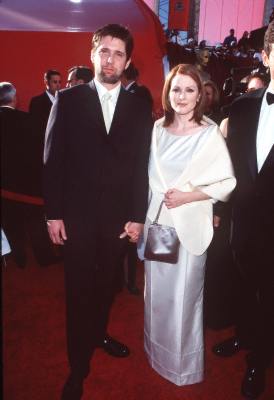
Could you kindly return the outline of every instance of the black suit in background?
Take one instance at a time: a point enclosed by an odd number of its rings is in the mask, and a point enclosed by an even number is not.
[[[228,145],[235,170],[237,185],[232,198],[233,214],[232,246],[235,252],[235,256],[241,279],[239,306],[239,312],[237,324],[237,330],[242,344],[250,348],[251,352],[249,359],[249,364],[264,367],[269,365],[274,353],[274,151],[273,146],[259,173],[257,167],[256,140],[260,111],[265,88],[244,96],[235,101],[231,107],[229,116],[228,139]]]
[[[41,184],[35,172],[35,166],[32,155],[32,145],[34,138],[32,137],[31,130],[30,118],[28,113],[8,107],[0,107],[1,147],[1,188],[8,191],[32,196],[37,194],[37,186]],[[28,233],[34,253],[39,264],[46,265],[53,262],[55,256],[45,228],[45,224],[41,222],[40,216],[42,207],[38,205],[34,205],[8,199],[2,198],[2,224],[10,244],[12,252],[16,262],[20,266],[25,266],[27,261],[26,248],[26,238]]]
[[[94,83],[79,85],[60,92],[51,112],[45,150],[45,194],[47,219],[63,219],[68,237],[64,246],[65,262],[65,278],[67,309],[67,339],[69,359],[72,373],[84,377],[89,373],[89,361],[95,347],[101,344],[106,333],[109,310],[113,300],[118,263],[126,246],[127,239],[119,240],[119,235],[124,229],[124,224],[128,221],[144,223],[147,206],[148,186],[147,168],[152,124],[150,111],[137,97],[121,88],[109,134],[106,131],[99,98]]]
[[[132,93],[133,93],[139,97],[144,101],[148,103],[148,105],[151,109],[151,113],[152,112],[153,106],[153,99],[151,94],[149,90],[146,86],[142,85],[138,85],[137,82],[133,82],[127,90]]]
[[[33,158],[33,162],[35,166],[35,173],[37,182],[36,195],[42,196],[42,183],[43,155],[45,136],[46,129],[48,120],[52,105],[52,103],[49,97],[46,92],[45,92],[40,95],[33,97],[30,102],[29,108],[29,112],[31,117],[32,129],[32,142],[30,143],[31,149],[31,157]]]

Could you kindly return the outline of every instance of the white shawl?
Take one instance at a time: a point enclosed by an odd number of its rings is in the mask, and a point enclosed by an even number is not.
[[[209,128],[211,131],[207,140],[204,144],[193,156],[189,164],[178,179],[173,188],[186,192],[190,192],[197,189],[209,195],[211,199],[184,204],[176,208],[168,209],[164,205],[160,216],[159,223],[174,226],[176,230],[181,243],[189,252],[195,255],[200,255],[206,251],[213,237],[212,213],[213,203],[218,200],[223,201],[227,201],[236,184],[231,161],[225,141],[217,125],[207,118],[203,119],[210,124]],[[150,204],[147,215],[148,219],[152,221],[155,217],[165,192],[170,188],[166,182],[162,173],[157,155],[157,140],[159,135],[163,129],[163,118],[155,122],[152,135],[151,155],[149,173],[150,190],[154,200]]]

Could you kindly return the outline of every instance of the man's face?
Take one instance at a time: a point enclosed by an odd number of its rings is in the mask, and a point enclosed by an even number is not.
[[[61,86],[61,77],[58,75],[52,75],[50,79],[46,81],[46,86],[48,91],[53,95],[55,95],[55,92],[59,90],[60,90]]]
[[[114,87],[120,80],[124,70],[127,68],[130,63],[130,59],[127,61],[125,43],[121,40],[117,38],[110,36],[104,36],[101,40],[97,48],[92,50],[91,55],[91,59],[94,65],[95,77],[104,85],[109,88]]]
[[[264,65],[268,67],[269,67],[270,71],[270,75],[272,83],[272,86],[274,86],[274,43],[272,43],[271,46],[271,50],[269,56],[268,56],[263,49],[262,54],[262,56]]]
[[[76,71],[74,70],[75,71],[71,71],[68,75],[66,86],[67,87],[71,87],[77,85],[78,83],[76,76]]]

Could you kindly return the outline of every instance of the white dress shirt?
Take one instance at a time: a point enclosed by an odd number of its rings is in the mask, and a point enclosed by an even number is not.
[[[49,98],[52,103],[53,104],[55,100],[56,99],[54,95],[53,95],[47,90],[46,89],[46,94],[47,94]]]
[[[95,77],[94,80],[94,81],[101,105],[102,108],[103,95],[104,96],[107,92],[111,95],[111,99],[109,100],[109,104],[110,120],[112,121],[115,109],[120,91],[121,85],[121,83],[118,84],[115,88],[108,91]]]
[[[269,86],[264,95],[261,107],[258,126],[256,142],[257,162],[258,171],[259,173],[271,149],[274,144],[274,104],[268,105],[266,100],[266,96],[267,92],[273,93],[274,95],[274,91],[269,84]]]

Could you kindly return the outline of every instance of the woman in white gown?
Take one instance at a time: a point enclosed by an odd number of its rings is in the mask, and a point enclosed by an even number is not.
[[[159,374],[177,385],[185,385],[199,382],[203,379],[204,363],[203,324],[203,292],[206,252],[213,235],[212,206],[216,200],[226,201],[236,185],[230,158],[223,138],[216,124],[203,116],[204,104],[204,95],[202,83],[195,66],[182,64],[177,66],[169,73],[164,86],[162,99],[165,117],[155,122],[153,131],[149,173],[150,190],[151,196],[144,233],[145,241],[148,227],[154,219],[161,203],[164,200],[159,223],[175,227],[180,243],[179,257],[177,265],[145,260],[145,348],[150,364]]]

